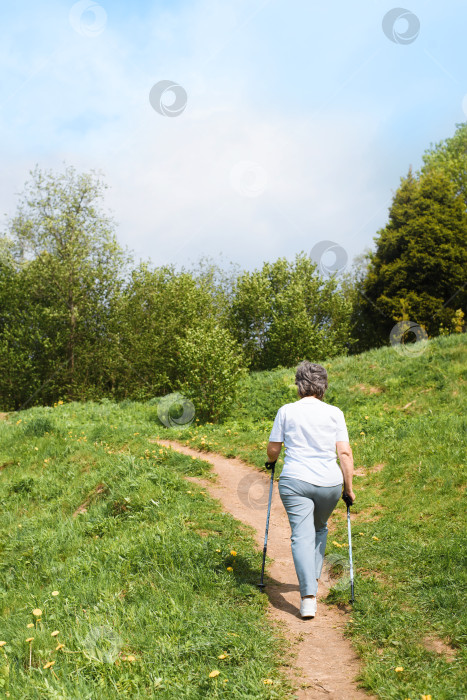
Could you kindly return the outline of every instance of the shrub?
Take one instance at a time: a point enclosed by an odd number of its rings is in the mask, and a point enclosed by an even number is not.
[[[178,358],[179,376],[178,387],[182,393],[194,403],[197,417],[202,421],[210,421],[218,422],[228,415],[237,395],[240,380],[246,375],[245,361],[242,349],[228,331],[217,326],[204,326],[190,329],[178,345]]]

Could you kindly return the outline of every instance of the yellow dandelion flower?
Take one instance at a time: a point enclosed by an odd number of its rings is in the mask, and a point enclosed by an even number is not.
[[[369,418],[369,416],[365,416],[365,419],[368,420]]]
[[[39,609],[37,608],[33,610],[32,613],[34,616],[39,617],[42,615],[42,611]]]
[[[34,450],[38,451],[39,448],[38,447],[34,447]]]
[[[362,431],[361,430],[360,435],[365,435],[365,433],[366,432]]]
[[[130,655],[126,657],[126,660],[130,662],[134,662],[136,660],[135,656],[131,655]]]
[[[229,566],[226,570],[230,572],[234,571],[233,570],[233,568]]]
[[[219,553],[222,551],[219,549],[214,550]]]
[[[379,541],[379,538],[376,536],[372,536],[372,539],[376,541]]]
[[[423,695],[421,696],[421,700],[431,700],[431,694],[427,695]]]
[[[219,654],[218,659],[223,659],[227,658],[227,654],[224,653],[220,655]]]
[[[59,591],[55,590],[56,591],[52,591],[51,595],[54,596],[55,596],[59,595]]]
[[[0,647],[2,647],[6,645],[8,643],[5,641],[0,641]]]
[[[32,628],[34,627],[34,623],[29,623],[28,625],[27,623],[27,628]]]
[[[395,672],[398,673],[402,672],[404,669],[403,667],[399,666],[395,668]]]
[[[209,673],[209,677],[212,678],[217,677],[220,673],[220,671],[216,670],[214,670]]]
[[[268,679],[264,679],[263,682],[265,685],[269,685],[273,683],[272,679],[266,678]]]
[[[237,554],[238,553],[234,550],[231,550],[230,553],[232,556],[236,556]]]
[[[337,542],[338,541],[334,541],[331,543],[337,547],[341,548],[342,546],[343,545]]]
[[[42,667],[45,669],[51,668],[55,663],[55,661],[49,661]]]
[[[189,494],[193,493],[191,491],[191,490],[186,492]]]
[[[59,633],[59,632],[60,631],[56,630],[52,632],[51,635],[52,637],[56,637]]]
[[[359,532],[359,535],[364,536],[365,533],[361,532]]]
[[[61,649],[65,646],[63,643],[59,643],[55,649],[57,651]]]
[[[228,682],[228,679],[224,679],[223,682],[226,683]]]
[[[33,641],[34,639],[34,637],[30,637],[28,638],[24,641],[28,642],[28,643]]]

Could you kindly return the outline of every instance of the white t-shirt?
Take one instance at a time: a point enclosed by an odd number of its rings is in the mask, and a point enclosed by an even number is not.
[[[336,486],[343,483],[343,475],[336,459],[336,441],[348,441],[348,433],[343,412],[335,406],[329,405],[314,397],[307,396],[295,402],[283,405],[277,412],[269,438],[273,442],[283,442],[286,452],[281,476],[297,478],[318,486]]]

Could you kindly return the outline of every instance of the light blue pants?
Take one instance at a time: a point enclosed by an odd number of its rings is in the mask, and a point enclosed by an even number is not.
[[[279,491],[282,502],[286,510],[291,528],[292,553],[300,589],[301,596],[316,595],[318,586],[317,581],[321,574],[327,539],[327,520],[336,506],[342,493],[342,485],[327,487],[317,486],[299,479],[281,476],[279,480]]]

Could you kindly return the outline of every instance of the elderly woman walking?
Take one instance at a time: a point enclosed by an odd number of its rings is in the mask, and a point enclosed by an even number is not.
[[[295,380],[300,400],[283,405],[277,412],[269,438],[267,453],[269,461],[277,460],[284,442],[285,452],[284,466],[279,481],[279,493],[288,516],[291,529],[292,553],[301,595],[300,613],[303,618],[314,617],[317,609],[316,595],[325,552],[328,528],[327,521],[340,499],[344,484],[344,493],[354,502],[355,495],[352,489],[353,459],[343,412],[338,408],[322,401],[327,385],[327,371],[320,365],[305,361],[297,367]],[[339,459],[340,469],[336,459],[336,452]]]

